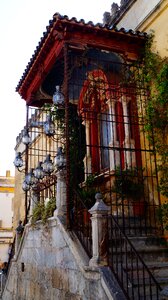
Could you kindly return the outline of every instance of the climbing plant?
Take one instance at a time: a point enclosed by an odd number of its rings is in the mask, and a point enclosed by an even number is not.
[[[44,203],[38,202],[37,203],[33,209],[32,215],[31,218],[31,224],[34,225],[39,220],[41,220],[43,224],[47,224],[46,223],[48,219],[48,218],[52,217],[54,212],[56,208],[56,201],[55,197],[51,197],[53,198],[50,198],[46,205]]]
[[[141,58],[140,65],[139,79],[147,89],[149,91],[148,96],[148,100],[145,104],[145,128],[147,136],[150,143],[154,141],[155,149],[157,156],[157,163],[159,175],[159,187],[160,191],[164,196],[168,197],[168,58],[163,58],[156,52],[152,51],[154,36],[152,33],[148,38]]]

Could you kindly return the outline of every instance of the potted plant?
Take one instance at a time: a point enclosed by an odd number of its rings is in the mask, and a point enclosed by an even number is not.
[[[133,210],[133,215],[136,216],[143,216],[145,211],[145,203],[146,203],[144,199],[144,182],[143,171],[142,169],[134,168],[122,170],[118,168],[115,171],[115,177],[114,184],[111,192],[115,192],[118,197],[118,199],[126,200],[128,204],[128,206],[130,202]]]

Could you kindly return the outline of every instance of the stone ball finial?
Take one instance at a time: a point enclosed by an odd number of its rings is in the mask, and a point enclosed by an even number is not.
[[[103,24],[109,24],[111,17],[110,12],[104,12],[103,17]]]
[[[95,197],[96,201],[96,202],[100,202],[101,199],[102,201],[102,194],[100,193],[96,193]]]
[[[113,2],[111,6],[111,15],[113,16],[118,12],[119,8],[118,4],[114,2]]]

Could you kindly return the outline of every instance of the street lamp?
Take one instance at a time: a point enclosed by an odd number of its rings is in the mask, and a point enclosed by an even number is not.
[[[34,184],[35,182],[35,178],[34,174],[33,169],[30,169],[30,172],[25,175],[25,182],[30,186]]]
[[[53,122],[50,114],[46,116],[46,121],[45,121],[43,126],[45,134],[50,137],[51,135],[52,137],[55,133],[55,126],[54,122]]]
[[[54,94],[53,95],[53,104],[57,106],[57,108],[64,108],[64,96],[62,92],[60,90],[60,86],[56,86],[56,90]]]
[[[29,125],[30,128],[35,127],[33,128],[38,128],[43,127],[44,133],[48,136],[50,137],[54,135],[55,133],[55,125],[53,121],[52,122],[52,118],[51,114],[47,114],[49,115],[46,115],[46,121],[42,122],[43,121],[31,121]]]
[[[58,147],[57,156],[56,154],[55,161],[55,165],[58,170],[64,169],[66,166],[66,159],[64,154],[62,150],[62,147]]]
[[[40,161],[35,169],[31,168],[29,172],[25,175],[25,178],[22,184],[22,188],[25,192],[30,190],[31,189],[36,189],[39,185],[40,184],[45,184],[45,179],[42,183],[41,180],[46,176],[50,176],[52,172],[56,169],[57,170],[62,170],[66,168],[66,159],[62,147],[59,147],[57,153],[55,157],[54,164],[53,162],[50,154],[47,154],[46,158],[43,163]],[[19,168],[23,166],[23,160],[19,151],[16,155],[14,162],[15,167],[20,171]]]
[[[39,180],[44,178],[44,171],[42,167],[42,162],[39,162],[37,167],[38,168],[34,169],[34,177],[38,179]]]
[[[54,165],[51,159],[51,155],[49,153],[46,157],[46,158],[42,165],[44,173],[49,174],[51,174],[54,170]]]
[[[23,144],[28,145],[31,143],[31,138],[29,134],[27,127],[25,130],[24,128],[22,139]]]
[[[21,171],[18,169],[21,168],[23,165],[23,160],[21,156],[21,152],[16,152],[15,158],[13,164],[14,162],[14,166],[19,170],[17,171]]]
[[[30,190],[30,185],[27,184],[25,180],[24,180],[22,184],[22,188],[24,192],[25,190],[25,192]]]

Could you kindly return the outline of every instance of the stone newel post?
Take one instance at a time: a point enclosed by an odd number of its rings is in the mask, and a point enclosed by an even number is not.
[[[31,218],[32,220],[31,215],[32,217],[34,207],[35,207],[39,200],[39,193],[35,191],[33,191],[31,198],[30,206],[30,210],[29,215],[30,213],[29,223],[31,223]]]
[[[56,174],[57,176],[56,196],[56,209],[54,213],[54,216],[56,216],[60,218],[64,223],[66,219],[66,184],[66,173],[65,169],[61,169],[63,170],[58,170]]]
[[[102,200],[102,195],[98,192],[95,196],[96,202],[93,207],[88,212],[92,215],[91,219],[92,223],[92,242],[93,244],[92,249],[92,253],[93,255],[89,263],[90,266],[105,265],[107,265],[107,254],[108,234],[108,218],[107,220],[109,208]]]

